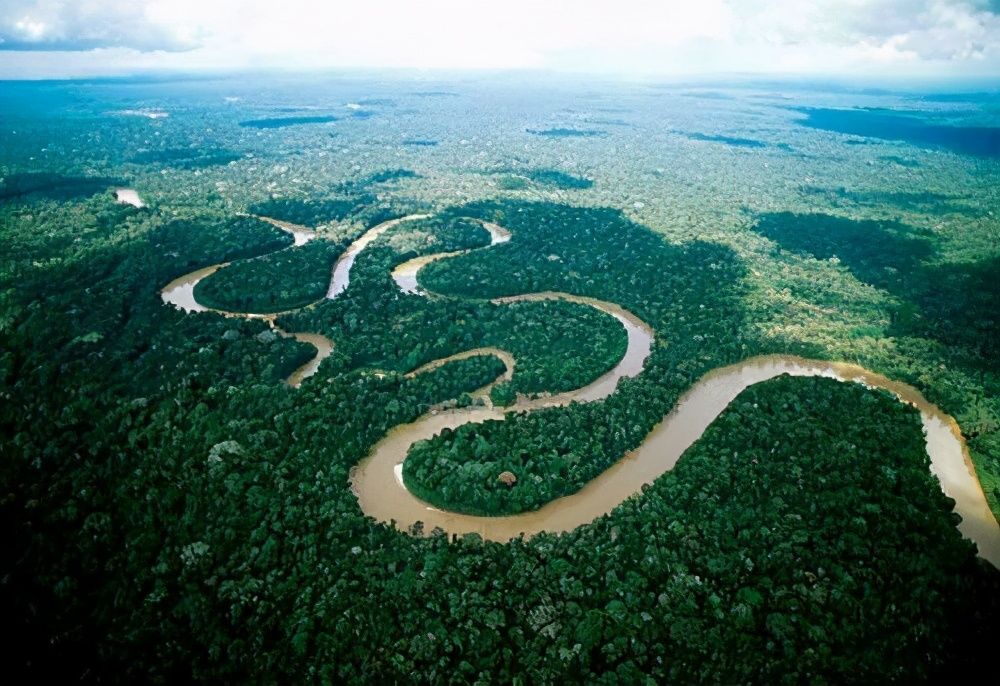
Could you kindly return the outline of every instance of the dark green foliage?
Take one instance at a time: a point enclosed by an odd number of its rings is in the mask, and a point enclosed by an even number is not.
[[[727,248],[698,242],[675,247],[614,211],[538,203],[498,202],[467,205],[454,212],[483,217],[511,229],[514,237],[509,243],[429,265],[421,273],[422,282],[434,291],[479,298],[553,290],[590,296],[622,305],[653,326],[659,340],[640,377],[621,382],[617,393],[606,401],[540,411],[482,425],[466,425],[423,444],[403,465],[407,486],[434,504],[449,509],[487,514],[513,513],[537,508],[550,500],[576,491],[639,443],[697,377],[714,368],[756,353],[753,340],[741,337],[743,311],[739,304],[741,264]],[[517,487],[497,489],[496,474],[507,469],[519,476]],[[466,463],[481,461],[492,461],[485,469],[466,467]],[[480,477],[488,468],[494,474],[488,482]]]
[[[545,391],[558,392],[580,388],[615,365],[626,351],[627,339],[624,329],[617,321],[589,306],[559,301],[515,303],[494,308],[482,340],[508,350],[519,362],[511,385],[513,392],[531,394]]]
[[[142,228],[138,221],[141,213],[127,213],[123,222],[84,242],[62,243],[22,236],[17,241],[36,244],[18,252],[12,288],[8,288],[4,332],[16,341],[27,335],[33,345],[10,345],[13,369],[34,365],[43,376],[39,388],[24,388],[31,398],[38,392],[46,403],[59,401],[59,396],[46,394],[45,387],[61,376],[76,380],[79,390],[93,385],[92,394],[113,396],[125,386],[137,395],[189,382],[214,368],[222,380],[261,378],[276,382],[311,356],[311,347],[286,340],[267,345],[253,337],[267,327],[262,322],[240,322],[186,315],[162,303],[158,291],[173,278],[208,264],[274,251],[291,243],[291,236],[254,219],[175,219]],[[46,269],[25,269],[26,264],[50,260],[56,252],[60,260]]]
[[[516,401],[517,395],[511,383],[507,382],[498,384],[491,389],[490,396],[491,401],[495,406],[504,407],[511,405]],[[414,455],[417,453],[414,451]]]
[[[452,251],[488,245],[488,234],[479,223],[450,213],[438,218],[404,223],[359,254],[352,270],[349,288],[336,299],[282,318],[279,323],[289,331],[320,331],[336,341],[335,361],[347,367],[369,366],[406,372],[432,360],[481,346],[497,346],[510,352],[518,360],[511,389],[515,393],[559,392],[581,387],[615,365],[627,346],[624,328],[612,318],[587,306],[557,301],[493,305],[484,301],[431,298],[401,294],[389,275],[394,266],[418,254]],[[485,251],[491,253],[504,248],[506,244]]]
[[[372,185],[401,179],[414,178],[419,178],[419,175],[411,170],[405,169],[388,169],[370,174],[361,181],[365,185]]]
[[[568,190],[573,189],[585,189],[590,188],[594,185],[592,180],[557,170],[551,169],[533,169],[525,172],[526,176],[536,183],[544,186]]]
[[[267,118],[243,121],[238,124],[242,127],[261,129],[269,129],[282,128],[292,126],[310,124],[322,124],[337,121],[337,117],[325,115],[323,116],[305,116],[289,117]]]
[[[860,221],[824,214],[799,215],[787,212],[763,215],[755,225],[755,230],[777,242],[785,249],[820,259],[836,258],[849,266],[861,280],[883,287],[903,278],[931,255],[933,248],[926,234],[922,234],[896,221]]]
[[[887,375],[927,387],[928,397],[959,418],[991,506],[996,509],[1000,500],[1000,415],[986,400],[1000,393],[996,372],[1000,367],[1000,316],[996,307],[1000,299],[1000,257],[987,257],[972,261],[939,262],[938,239],[931,231],[918,231],[898,222],[865,222],[819,214],[776,213],[760,217],[755,229],[793,254],[775,254],[779,259],[836,259],[858,279],[890,293],[897,300],[888,307],[889,333],[900,356],[881,354],[863,362],[867,366],[880,366]],[[969,371],[981,384],[979,390],[960,389],[945,383],[929,383],[943,366],[935,349],[935,341],[945,349],[949,365]],[[814,302],[834,303],[844,296],[830,294],[823,282],[795,287],[802,297]],[[868,307],[872,321],[886,317],[883,308],[873,304]],[[873,335],[863,330],[860,335]]]
[[[264,222],[138,212],[96,198],[73,208],[32,208],[48,231],[9,230],[28,208],[10,206],[15,222],[1,224],[11,260],[0,275],[5,300],[0,325],[0,520],[9,540],[0,567],[0,604],[9,634],[6,676],[13,682],[410,683],[414,682],[591,683],[870,683],[960,680],[990,669],[1000,598],[998,574],[973,557],[928,466],[915,413],[884,394],[826,380],[778,379],[744,392],[670,473],[608,515],[563,536],[546,535],[505,545],[433,535],[417,539],[364,517],[348,485],[349,471],[387,430],[497,378],[502,364],[488,355],[455,362],[413,379],[352,372],[366,357],[394,360],[399,368],[474,347],[507,316],[509,340],[538,340],[539,365],[547,366],[543,325],[566,333],[585,316],[579,306],[556,303],[513,306],[399,295],[388,276],[390,266],[412,254],[395,250],[392,236],[360,256],[345,296],[290,319],[289,330],[337,331],[338,351],[301,389],[287,389],[280,380],[312,352],[290,340],[260,341],[264,323],[177,312],[159,302],[159,287],[198,266],[273,252],[292,240]],[[742,266],[728,249],[705,243],[671,245],[612,211],[543,204],[485,203],[455,210],[497,220],[515,232],[510,243],[430,266],[420,281],[431,288],[487,296],[557,288],[617,301],[657,327],[659,342],[647,371],[597,407],[579,431],[606,439],[607,428],[642,436],[644,424],[706,370],[758,351],[743,324]],[[542,454],[574,437],[578,408],[533,414],[523,428]],[[486,244],[486,232],[442,217],[442,242],[400,241],[403,250],[438,251]],[[615,322],[606,317],[585,323],[614,341]],[[969,271],[967,286],[990,274]],[[614,440],[606,456],[622,454]]]
[[[517,547],[497,565],[511,564],[504,578],[523,589],[510,604],[525,610],[504,618],[506,630],[519,637],[517,656],[543,651],[534,678],[594,683],[631,670],[658,683],[867,683],[927,681],[962,672],[987,659],[982,651],[1000,622],[999,574],[971,557],[970,545],[954,532],[949,503],[929,471],[917,413],[886,394],[831,380],[782,377],[745,390],[670,472],[610,516],[560,538],[544,536]],[[970,618],[940,633],[932,627],[950,616]],[[557,658],[563,666],[546,671]]]
[[[371,199],[367,197],[345,197],[316,201],[288,198],[272,199],[252,205],[249,209],[251,213],[311,227],[324,223],[346,219],[363,207]]]
[[[269,313],[291,310],[316,302],[326,295],[334,262],[347,246],[346,240],[337,243],[318,239],[301,246],[293,247],[260,257],[235,263],[221,269],[199,283],[195,289],[195,296],[199,302],[211,308],[234,312]]]
[[[195,269],[219,262],[249,258],[272,252],[292,245],[294,239],[289,234],[255,218],[244,217],[209,220],[199,219],[195,220],[181,219],[167,221],[150,234],[149,239],[152,246],[163,259],[157,273],[169,274],[169,278],[158,277],[154,287],[164,285],[170,280]]]
[[[31,172],[19,174],[8,174],[0,179],[0,200],[5,200],[24,197],[35,197],[58,200],[69,200],[86,197],[125,184],[121,179],[102,177],[76,176],[67,176],[60,174],[41,172]]]
[[[390,257],[387,253],[381,257],[390,259],[389,271],[398,263],[419,255],[440,252],[448,252],[487,246],[489,242],[489,235],[480,222],[469,219],[449,217],[445,219],[433,216],[426,218],[404,222],[382,239],[375,243],[375,248],[388,247],[396,254]],[[379,273],[369,259],[367,254],[363,252],[359,257],[360,265],[359,274],[364,273],[356,281],[370,287],[375,287],[375,292],[385,295],[383,288],[388,285],[387,273]]]
[[[543,187],[564,190],[577,190],[591,188],[595,183],[590,179],[554,169],[538,168],[540,169],[512,170],[503,170],[494,173],[506,175],[500,180],[501,188],[509,190],[519,190],[527,187],[529,181]]]
[[[530,188],[530,184],[528,180],[522,176],[510,175],[505,175],[500,178],[497,185],[500,190],[509,190],[513,191],[524,190]]]
[[[410,179],[421,178],[418,174],[411,170],[405,169],[387,169],[369,174],[361,178],[341,184],[341,191],[347,193],[363,193],[371,186],[404,179]]]
[[[819,259],[837,258],[860,280],[891,292],[904,302],[893,314],[893,327],[901,334],[936,338],[950,345],[958,346],[979,365],[1000,370],[1000,313],[997,308],[1000,297],[1000,257],[969,263],[934,264],[934,241],[928,232],[919,232],[898,222],[857,221],[823,214],[801,215],[790,213],[775,213],[760,217],[755,229],[788,250]]]

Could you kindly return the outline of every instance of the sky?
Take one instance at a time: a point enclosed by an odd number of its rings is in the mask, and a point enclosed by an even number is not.
[[[145,73],[376,68],[431,70],[532,70],[638,76],[729,74],[948,77],[1000,77],[1000,0],[350,0],[0,0],[0,79],[117,76]]]

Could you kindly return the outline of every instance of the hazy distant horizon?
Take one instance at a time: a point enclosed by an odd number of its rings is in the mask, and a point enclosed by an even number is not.
[[[383,80],[390,83],[437,84],[490,83],[498,85],[523,86],[528,89],[548,85],[564,85],[571,88],[586,85],[672,87],[680,89],[689,88],[747,89],[779,87],[808,90],[929,94],[935,93],[1000,95],[1000,80],[991,76],[965,76],[867,75],[827,73],[807,74],[781,73],[704,73],[639,75],[622,73],[565,72],[539,69],[473,70],[378,68],[349,67],[345,68],[285,69],[237,69],[213,71],[182,71],[152,70],[129,73],[68,76],[33,76],[0,74],[0,83],[14,84],[73,83],[144,83],[233,81],[256,78],[290,82]]]
[[[1000,78],[1000,0],[820,0],[804,3],[793,0],[702,0],[695,4],[623,0],[610,4],[595,0],[489,3],[449,0],[408,3],[397,0],[371,0],[365,3],[244,0],[138,0],[126,3],[97,0],[86,3],[66,3],[53,0],[0,0],[0,79],[55,79],[178,73],[309,72],[406,69],[469,74],[500,72],[595,75],[619,79],[710,78],[716,75],[906,79]]]

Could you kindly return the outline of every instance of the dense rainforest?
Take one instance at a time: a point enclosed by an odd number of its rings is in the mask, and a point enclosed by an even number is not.
[[[612,212],[486,202],[454,210],[500,223],[513,230],[519,239],[491,250],[433,263],[421,272],[422,283],[432,290],[474,297],[493,297],[524,292],[558,290],[597,297],[621,304],[649,322],[657,332],[657,346],[642,378],[624,383],[615,397],[602,404],[550,410],[484,426],[467,425],[416,447],[403,469],[410,488],[438,506],[479,514],[499,514],[535,509],[549,500],[578,490],[624,452],[637,446],[695,379],[711,369],[763,352],[799,352],[815,357],[829,357],[829,353],[817,348],[780,349],[749,334],[747,301],[738,284],[741,280],[739,263],[717,245],[672,246]],[[973,371],[987,390],[997,388],[996,372],[998,329],[995,267],[990,260],[945,268],[932,265],[934,240],[896,222],[863,222],[834,217],[775,213],[760,217],[752,227],[785,248],[844,265],[864,281],[888,290],[901,300],[890,316],[902,344],[917,336],[946,343],[953,361]],[[985,408],[977,391],[929,387],[929,396],[957,415],[966,417],[967,434],[990,499],[1000,501],[997,416]],[[903,366],[897,357],[862,359],[864,365],[922,386],[927,375]],[[512,491],[497,481],[496,474],[509,470],[522,480]],[[552,432],[546,413],[558,418],[559,431]]]
[[[480,223],[457,214],[404,222],[361,251],[351,271],[350,287],[335,300],[280,317],[278,323],[288,331],[318,331],[335,341],[335,350],[327,364],[331,369],[364,366],[406,372],[432,360],[484,346],[499,347],[511,353],[517,361],[511,381],[497,388],[497,400],[510,402],[519,393],[527,395],[570,390],[584,385],[612,367],[621,358],[626,346],[625,330],[616,320],[587,306],[561,301],[515,303],[499,306],[483,300],[403,294],[390,275],[395,266],[417,255],[464,250],[489,245],[489,235]],[[489,248],[489,253],[501,249],[503,245]]]
[[[226,266],[195,286],[195,296],[198,302],[210,308],[227,311],[258,313],[275,313],[302,307],[322,299],[328,290],[330,272],[335,260],[347,246],[347,240],[336,242],[319,239],[306,244]]]
[[[989,676],[1000,624],[1000,575],[956,529],[958,516],[930,470],[918,413],[884,392],[819,378],[776,377],[742,392],[674,466],[608,513],[570,531],[497,543],[417,524],[405,531],[366,516],[350,484],[372,447],[403,424],[483,402],[477,391],[493,383],[493,404],[584,387],[617,364],[628,342],[620,322],[590,306],[558,300],[496,304],[494,298],[552,289],[617,303],[652,325],[654,346],[642,372],[602,402],[547,409],[447,432],[413,447],[400,476],[425,501],[469,513],[527,513],[579,489],[638,444],[696,380],[718,366],[773,352],[851,362],[914,386],[958,421],[993,513],[1000,513],[1000,399],[996,157],[989,154],[1000,98],[984,92],[950,102],[919,94],[793,85],[541,84],[463,81],[259,77],[3,84],[0,95],[0,524],[7,535],[0,575],[7,680],[13,683],[429,683],[433,684],[948,683]],[[198,285],[197,297],[222,309],[280,311],[276,327],[330,337],[334,352],[296,389],[285,381],[317,351],[258,320],[182,311],[163,302],[160,290],[179,276],[228,261]],[[331,268],[350,242],[388,221],[419,214],[388,229],[356,256],[348,287],[334,300],[323,299]],[[459,252],[419,271],[420,294],[402,292],[392,270],[414,257]],[[516,361],[508,382],[504,361],[486,352],[422,369],[437,359],[480,348],[501,348]],[[316,236],[304,247],[260,217],[307,226]],[[510,229],[511,241],[492,245],[484,220]],[[134,189],[143,207],[115,203],[115,188]]]
[[[95,196],[71,209],[46,201],[4,208],[15,222],[30,212],[52,230],[8,235],[20,257],[6,275],[3,367],[3,518],[13,542],[4,571],[4,613],[17,631],[11,648],[23,670],[78,680],[177,681],[476,682],[911,681],[980,668],[1000,621],[1000,577],[955,530],[949,502],[929,472],[916,413],[882,393],[828,380],[782,378],[746,390],[672,470],[611,514],[571,532],[502,544],[400,532],[364,517],[348,487],[348,472],[387,429],[494,380],[503,369],[496,357],[477,355],[407,379],[400,373],[435,358],[488,343],[510,350],[518,361],[512,385],[526,393],[580,386],[614,363],[624,347],[622,327],[608,316],[566,301],[493,306],[486,297],[553,288],[617,301],[656,326],[657,342],[647,370],[603,403],[543,411],[434,440],[428,447],[483,437],[490,455],[556,486],[497,508],[533,506],[595,471],[640,439],[683,389],[707,369],[767,349],[746,333],[741,261],[717,243],[670,244],[613,211],[528,203],[480,203],[397,226],[359,255],[345,296],[280,318],[288,330],[321,331],[334,337],[337,352],[297,391],[280,380],[311,353],[309,346],[267,335],[264,323],[180,312],[160,303],[158,288],[185,271],[228,259],[262,267],[292,239],[261,221],[208,216],[164,217],[159,211],[114,206],[108,196]],[[487,232],[464,216],[498,221],[515,234],[510,242],[434,263],[419,273],[429,296],[402,294],[389,277],[393,266],[416,254],[486,246]],[[349,218],[364,227],[403,211],[368,206]],[[70,210],[79,242],[60,231]]]

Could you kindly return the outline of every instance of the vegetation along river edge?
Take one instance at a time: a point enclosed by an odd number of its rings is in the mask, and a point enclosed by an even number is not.
[[[588,305],[616,318],[626,329],[629,347],[617,365],[598,379],[576,390],[531,399],[520,398],[508,409],[494,407],[489,394],[498,380],[509,379],[516,360],[506,351],[484,348],[441,359],[410,372],[416,374],[452,359],[481,354],[499,356],[506,369],[499,379],[475,392],[479,407],[429,411],[415,421],[392,429],[351,472],[351,486],[364,513],[405,530],[414,530],[417,523],[453,534],[476,533],[486,539],[504,542],[522,535],[571,530],[609,512],[670,468],[744,388],[781,375],[826,377],[882,389],[920,410],[931,468],[945,494],[954,500],[961,533],[978,545],[979,555],[1000,568],[1000,525],[991,513],[956,420],[925,399],[917,389],[854,365],[782,355],[759,356],[708,373],[696,383],[639,446],[576,492],[553,500],[535,510],[507,516],[481,516],[442,509],[423,501],[408,488],[403,465],[413,443],[463,425],[507,418],[508,413],[526,413],[542,408],[601,400],[613,393],[620,379],[638,375],[650,353],[654,332],[648,324],[616,304],[563,292],[539,292],[493,299],[496,305],[528,300],[560,299]],[[162,291],[163,301],[187,311],[211,311],[226,316],[264,319],[279,335],[292,337],[315,346],[317,354],[287,377],[287,383],[295,388],[313,374],[333,349],[332,341],[318,333],[284,331],[274,322],[283,312],[261,314],[226,311],[205,306],[195,298],[195,286],[228,263],[220,263],[191,272],[169,283]],[[393,227],[428,215],[410,215],[381,223],[369,229],[341,254],[334,266],[325,298],[332,300],[347,289],[354,260],[372,241]],[[433,261],[469,252],[465,250],[421,256],[398,265],[391,276],[403,294],[429,295],[417,285],[418,270]],[[267,222],[294,235],[294,246],[306,245],[316,234],[304,227],[262,217]],[[493,246],[511,240],[511,233],[494,223],[482,221]]]

